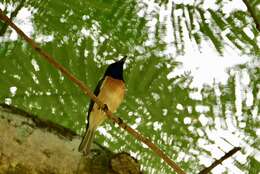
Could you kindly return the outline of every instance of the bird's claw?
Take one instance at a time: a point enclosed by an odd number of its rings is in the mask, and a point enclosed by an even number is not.
[[[105,112],[107,112],[109,110],[107,104],[104,104],[103,107],[98,107],[98,109],[100,109]]]
[[[109,110],[107,104],[104,104],[103,108],[101,109],[105,112],[107,112]]]

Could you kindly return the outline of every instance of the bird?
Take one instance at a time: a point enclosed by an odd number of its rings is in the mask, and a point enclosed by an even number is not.
[[[104,103],[107,108],[108,109],[113,113],[114,113],[122,102],[124,98],[125,92],[125,82],[123,76],[123,67],[127,56],[126,56],[121,59],[109,65],[106,70],[103,77],[98,83],[94,91],[94,93],[101,102]],[[99,126],[106,120],[106,113],[92,100],[91,99],[88,110],[87,117],[86,131],[79,146],[78,151],[83,153],[84,154],[88,155],[90,152],[91,145],[93,141],[96,129]]]

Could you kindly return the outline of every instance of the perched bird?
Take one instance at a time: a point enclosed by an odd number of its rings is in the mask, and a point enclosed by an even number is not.
[[[94,93],[108,108],[111,112],[115,112],[123,100],[125,91],[125,85],[123,77],[123,67],[126,57],[125,55],[125,57],[118,61],[108,66],[103,77],[98,83],[97,87],[95,88]],[[84,152],[82,153],[87,154],[90,152],[90,148],[94,137],[95,132],[98,126],[104,122],[106,118],[105,112],[103,112],[101,108],[92,100],[90,102],[87,118],[88,121],[86,127],[86,132],[79,146],[79,152]]]

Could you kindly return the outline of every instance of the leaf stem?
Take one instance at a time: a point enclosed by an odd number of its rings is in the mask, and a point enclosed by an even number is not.
[[[205,168],[198,173],[201,174],[207,174],[214,168],[218,165],[220,164],[225,160],[230,157],[238,151],[242,149],[239,147],[234,147],[233,149],[228,152],[223,156],[219,159],[213,162],[210,166]]]
[[[257,18],[256,14],[253,9],[249,2],[247,1],[249,0],[243,0],[243,1],[246,6],[248,10],[248,11],[252,17],[255,23],[256,27],[258,30],[259,32],[260,30],[260,20],[257,20]]]

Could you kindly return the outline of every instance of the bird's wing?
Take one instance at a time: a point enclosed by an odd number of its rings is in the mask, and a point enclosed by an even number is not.
[[[100,91],[100,88],[104,80],[104,78],[103,78],[100,80],[99,81],[94,91],[94,93],[97,97]],[[89,106],[87,117],[88,121],[86,128],[87,129],[88,129],[89,119],[90,112],[91,112],[94,105],[94,101],[91,99]]]

